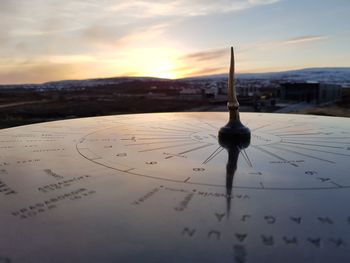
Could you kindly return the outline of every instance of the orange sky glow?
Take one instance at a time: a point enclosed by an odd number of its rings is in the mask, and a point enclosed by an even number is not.
[[[236,71],[241,73],[268,72],[313,67],[350,67],[348,16],[350,10],[350,2],[342,0],[329,1],[273,0],[220,0],[216,1],[202,0],[167,0],[161,1],[139,0],[134,1],[106,0],[70,0],[66,1],[42,0],[1,0],[0,8],[0,84],[39,83],[67,79],[82,79],[125,76],[147,76],[173,79],[196,76],[226,73],[229,62],[229,46],[234,45],[236,57]]]

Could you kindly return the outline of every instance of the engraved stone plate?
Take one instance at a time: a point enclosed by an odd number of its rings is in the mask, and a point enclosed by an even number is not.
[[[45,123],[0,130],[0,262],[187,262],[350,262],[350,209],[348,205],[350,198],[350,119],[297,115],[241,113],[241,120],[252,132],[249,147],[224,148],[218,143],[217,132],[227,121],[227,113],[213,113],[201,112],[127,115],[77,119]]]

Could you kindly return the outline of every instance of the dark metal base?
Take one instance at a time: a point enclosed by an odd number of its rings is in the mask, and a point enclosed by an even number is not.
[[[249,129],[250,128],[245,127],[239,120],[234,120],[236,121],[231,121],[229,122],[223,127],[219,130],[218,137],[220,145],[228,147],[231,145],[239,145],[241,149],[242,148],[245,148],[249,146],[251,137],[251,133]]]

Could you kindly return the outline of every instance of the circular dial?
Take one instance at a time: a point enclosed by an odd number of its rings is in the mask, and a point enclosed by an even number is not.
[[[199,112],[127,115],[77,119],[44,123],[0,130],[0,222],[3,227],[0,237],[0,262],[58,262],[233,262],[237,263],[272,262],[349,262],[350,236],[349,232],[350,210],[346,204],[350,197],[349,157],[350,153],[350,119],[297,115],[241,113],[241,121],[252,131],[249,145],[221,146],[217,139],[218,129],[227,123],[228,113]]]
[[[133,119],[121,118],[118,124],[97,130],[81,138],[77,144],[77,150],[82,156],[96,164],[120,171],[128,175],[142,176],[157,179],[194,184],[221,186],[226,186],[225,172],[225,165],[228,160],[229,150],[219,145],[217,137],[218,129],[225,123],[227,116],[221,113],[202,113],[194,114],[136,115]],[[240,188],[263,189],[321,189],[350,187],[350,179],[347,175],[348,161],[350,154],[349,131],[345,128],[337,127],[338,119],[330,119],[326,121],[314,116],[272,115],[242,113],[242,121],[252,130],[250,146],[238,152],[237,170],[235,171],[233,187]]]

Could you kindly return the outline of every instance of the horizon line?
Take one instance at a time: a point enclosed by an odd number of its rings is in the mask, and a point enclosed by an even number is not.
[[[99,80],[103,79],[124,78],[145,78],[165,80],[182,80],[194,78],[201,78],[218,76],[228,74],[228,72],[224,72],[220,73],[205,75],[199,75],[189,76],[178,78],[165,78],[154,76],[141,76],[143,75],[137,76],[124,75],[116,76],[96,77],[81,79],[66,79],[47,81],[43,82],[31,83],[21,83],[15,84],[3,83],[5,84],[0,83],[0,86],[9,86],[32,85],[42,85],[56,82],[71,81],[78,81]],[[346,67],[330,67],[324,66],[326,67],[314,67],[298,68],[294,68],[285,70],[267,71],[251,71],[237,72],[236,75],[253,74],[267,74],[280,73],[292,71],[295,71],[311,69],[350,69],[350,66]]]

